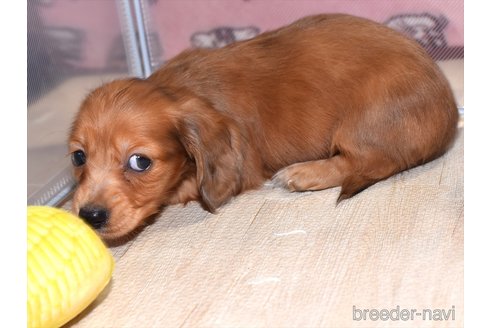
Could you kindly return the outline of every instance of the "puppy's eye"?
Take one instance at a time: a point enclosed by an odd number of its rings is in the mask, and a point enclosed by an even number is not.
[[[135,154],[129,158],[128,165],[129,168],[137,172],[141,172],[146,170],[150,167],[152,163],[150,159],[141,155]]]
[[[81,150],[76,150],[78,151],[74,151],[71,155],[71,159],[74,166],[78,167],[84,165],[86,161],[86,158],[85,153]]]

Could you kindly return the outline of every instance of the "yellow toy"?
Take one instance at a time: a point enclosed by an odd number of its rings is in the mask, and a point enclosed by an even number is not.
[[[29,206],[27,211],[28,263],[28,327],[60,327],[78,314],[90,304],[100,293],[110,281],[114,265],[114,260],[107,248],[96,233],[79,218],[63,210],[51,207],[37,206]]]

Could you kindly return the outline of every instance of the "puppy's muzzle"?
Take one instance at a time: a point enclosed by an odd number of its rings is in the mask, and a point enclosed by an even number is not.
[[[109,218],[109,211],[105,208],[101,206],[95,205],[89,204],[91,205],[86,205],[79,209],[79,216],[87,223],[96,229],[100,229],[104,227],[107,223]]]

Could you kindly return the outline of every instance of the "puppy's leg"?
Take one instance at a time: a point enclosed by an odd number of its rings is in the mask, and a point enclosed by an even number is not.
[[[289,166],[279,171],[273,178],[273,182],[292,191],[320,190],[338,186],[342,187],[338,200],[338,202],[344,199],[349,198],[373,184],[390,176],[399,171],[398,165],[390,159],[374,154],[370,156],[356,160],[341,155],[337,155],[328,159],[298,163]]]
[[[285,188],[291,191],[295,191],[320,190],[337,186],[341,186],[348,173],[352,171],[352,164],[344,157],[338,155],[327,159],[304,162],[293,164],[283,169],[276,173],[272,180],[276,184]]]

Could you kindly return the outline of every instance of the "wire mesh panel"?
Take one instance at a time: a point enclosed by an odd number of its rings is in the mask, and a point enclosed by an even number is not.
[[[69,158],[66,143],[72,119],[84,96],[93,88],[106,81],[132,73],[131,62],[127,60],[129,52],[125,36],[121,31],[119,8],[116,1],[27,0],[27,55],[28,137],[27,149],[28,167],[28,204],[55,204],[73,188]]]

